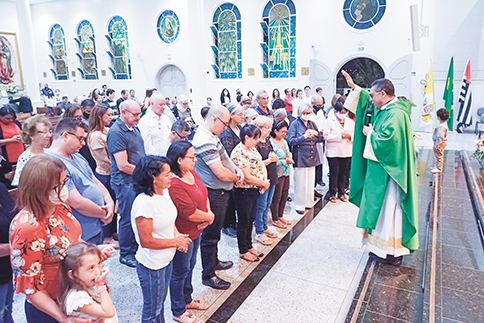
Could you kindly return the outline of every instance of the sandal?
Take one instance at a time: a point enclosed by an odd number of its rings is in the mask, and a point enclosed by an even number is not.
[[[249,250],[249,254],[250,253],[255,256],[258,257],[263,257],[264,255],[265,254],[261,253],[254,248],[252,248]]]
[[[338,198],[334,196],[330,196],[332,197],[329,197],[329,201],[333,203],[336,203],[337,199]]]
[[[274,232],[269,229],[268,229],[266,230],[265,230],[264,234],[270,238],[277,238],[278,236],[278,234]]]
[[[287,220],[286,220],[283,218],[279,218],[279,221],[283,223],[283,224],[287,226],[291,225],[291,222]]]
[[[273,221],[273,223],[272,223],[275,227],[283,229],[286,229],[287,227],[282,221],[278,220],[277,221]]]
[[[264,245],[271,245],[273,241],[271,241],[273,240],[265,235],[267,234],[259,234],[261,235],[256,235],[256,241],[257,241]]]
[[[240,258],[249,262],[258,262],[259,260],[259,258],[251,253],[249,252],[244,253],[246,254],[240,254]]]
[[[202,300],[193,299],[190,303],[186,305],[186,309],[204,310],[206,310],[210,307],[209,306],[207,303],[200,301]]]
[[[187,311],[185,311],[182,315],[177,317],[175,316],[173,316],[173,320],[177,322],[184,323],[203,323],[203,321],[193,314]]]

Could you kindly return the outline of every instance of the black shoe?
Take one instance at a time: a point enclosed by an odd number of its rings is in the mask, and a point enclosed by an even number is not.
[[[134,256],[132,255],[129,255],[125,256],[121,256],[119,257],[119,261],[120,263],[125,265],[129,267],[135,268],[137,266],[137,262]]]
[[[314,196],[317,198],[322,198],[320,197],[324,196],[316,191],[314,191]]]
[[[232,267],[233,266],[233,262],[231,261],[219,261],[215,268],[215,270],[226,270]]]
[[[323,182],[319,182],[318,185],[321,185],[319,186],[324,187],[325,185],[325,183]]]
[[[296,214],[297,213],[301,215],[304,213],[304,210],[296,210]]]
[[[369,256],[370,260],[374,260],[376,262],[393,265],[396,266],[400,266],[402,262],[403,258],[403,256],[397,257],[395,257],[391,255],[387,255],[387,258],[382,258],[378,256],[371,252],[370,251]]]
[[[215,275],[215,276],[212,277],[208,279],[204,279],[202,280],[202,284],[215,289],[222,290],[227,290],[231,285],[232,284],[222,279]]]

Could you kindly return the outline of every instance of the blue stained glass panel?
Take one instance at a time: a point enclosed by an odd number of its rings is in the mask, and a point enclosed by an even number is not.
[[[241,30],[240,13],[237,7],[230,3],[224,3],[217,8],[214,14],[213,20],[214,24],[211,28],[217,31],[218,38],[215,45],[211,45],[215,55],[215,64],[221,73],[215,73],[216,78],[242,78],[242,72],[238,70],[241,65],[242,54],[241,49]]]
[[[352,27],[356,29],[362,30],[370,28],[377,24],[383,16],[386,8],[386,0],[345,0],[343,7],[343,13],[345,21]]]

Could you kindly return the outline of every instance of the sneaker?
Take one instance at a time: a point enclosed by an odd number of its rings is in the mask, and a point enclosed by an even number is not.
[[[174,316],[173,319],[174,321],[182,323],[203,323],[203,321],[199,318],[197,317],[193,314],[187,311],[180,316]]]
[[[231,227],[227,227],[229,228],[224,228],[222,229],[222,233],[230,237],[235,237],[237,236],[237,232],[236,229],[235,229]]]
[[[121,256],[119,257],[119,261],[120,263],[125,265],[129,267],[135,268],[137,266],[137,262],[134,256],[135,255],[129,255],[125,256]]]

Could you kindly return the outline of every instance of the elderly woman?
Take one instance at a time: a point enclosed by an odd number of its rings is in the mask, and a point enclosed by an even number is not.
[[[279,228],[285,228],[291,223],[283,218],[284,211],[288,195],[289,187],[289,166],[294,163],[291,155],[287,141],[285,139],[289,125],[284,121],[280,121],[275,124],[271,133],[271,143],[278,158],[277,165],[277,170],[278,182],[276,186],[271,206],[271,212],[273,225]]]
[[[252,103],[252,99],[246,96],[243,96],[240,101],[240,105],[241,105],[244,112],[251,107]]]
[[[58,158],[45,154],[34,155],[26,164],[19,182],[18,195],[18,206],[22,209],[13,219],[10,232],[11,260],[17,292],[26,293],[25,311],[27,322],[45,323],[56,322],[82,322],[66,316],[58,304],[58,290],[59,280],[58,267],[64,252],[70,244],[80,241],[81,233],[81,226],[71,213],[70,207],[66,203],[68,192],[65,183],[66,177],[64,164]],[[104,257],[108,256],[115,250],[111,247],[101,246]]]
[[[133,184],[137,195],[132,206],[131,217],[132,226],[136,241],[139,245],[136,255],[138,276],[142,290],[143,296],[142,322],[164,322],[164,302],[166,298],[172,270],[171,263],[176,251],[186,252],[191,241],[188,235],[181,235],[175,227],[175,221],[177,217],[177,210],[170,197],[168,189],[171,185],[172,175],[168,160],[164,157],[152,156],[146,156],[140,160],[132,175]]]
[[[259,114],[254,110],[256,109],[248,109],[244,111],[243,118],[243,122],[241,126],[244,126],[251,123]]]
[[[278,182],[277,169],[276,165],[278,158],[269,139],[273,123],[271,118],[264,116],[259,116],[251,123],[261,130],[259,141],[256,146],[257,151],[260,153],[267,171],[267,176],[270,182],[270,187],[262,194],[258,197],[255,209],[255,218],[256,240],[265,245],[270,245],[274,241],[271,239],[277,237],[277,234],[268,228],[267,221],[267,217],[274,193],[275,188]]]
[[[51,124],[48,118],[43,115],[37,115],[27,119],[23,124],[21,136],[24,144],[29,147],[19,156],[17,164],[15,175],[12,182],[12,186],[18,186],[19,181],[22,170],[25,165],[30,158],[35,155],[44,153],[44,148],[48,148],[50,146],[52,134],[51,129]]]
[[[16,164],[19,157],[24,151],[24,147],[22,143],[21,136],[21,130],[22,126],[16,119],[16,113],[11,107],[7,106],[3,106],[0,110],[0,146],[2,150],[2,155],[8,162],[12,164]]]
[[[312,113],[312,107],[309,103],[303,102],[298,107],[298,119],[291,124],[288,130],[287,140],[289,145],[293,147],[294,171],[295,185],[295,206],[297,214],[303,214],[305,208],[311,208],[314,203],[314,195],[315,167],[321,163],[317,151],[316,144],[323,141],[323,134],[319,132],[315,123],[310,120]]]
[[[237,239],[240,256],[243,259],[250,262],[259,261],[259,257],[264,255],[260,253],[252,246],[252,228],[254,220],[254,209],[259,195],[264,193],[269,188],[270,184],[262,158],[255,148],[260,139],[261,131],[255,125],[246,125],[241,130],[241,142],[232,150],[231,158],[236,166],[240,168],[244,175],[244,181],[241,183],[236,183],[234,190],[236,207],[238,218],[237,235]]]
[[[324,131],[324,138],[326,141],[326,156],[328,160],[329,168],[329,201],[336,202],[337,198],[341,199],[343,202],[347,202],[348,198],[345,192],[349,167],[351,162],[354,129],[355,125],[354,121],[348,117],[348,112],[343,106],[343,102],[339,101],[334,105],[334,113],[330,114],[325,122]]]
[[[197,318],[191,313],[187,309],[206,310],[209,306],[200,300],[192,299],[193,288],[192,283],[192,276],[200,243],[200,236],[204,228],[211,224],[215,215],[211,212],[207,189],[200,178],[194,170],[194,166],[196,161],[195,152],[192,144],[186,141],[176,141],[170,145],[167,154],[173,176],[169,190],[170,196],[177,209],[177,216],[175,224],[180,233],[187,234],[192,241],[189,245],[187,252],[176,251],[172,264],[173,268],[170,285],[171,307],[175,322],[195,322]]]
[[[221,142],[230,157],[233,150],[240,142],[240,131],[241,127],[240,125],[243,121],[243,110],[241,106],[237,104],[230,103],[227,107],[231,115],[228,127],[221,133],[220,138]],[[226,214],[222,231],[223,233],[232,237],[236,237],[236,229],[237,223],[235,211],[235,203],[232,191],[229,206]]]

